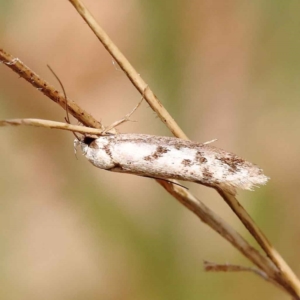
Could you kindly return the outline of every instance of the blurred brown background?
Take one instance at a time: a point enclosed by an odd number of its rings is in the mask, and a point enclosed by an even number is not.
[[[36,128],[1,128],[0,165],[0,297],[6,299],[221,299],[290,299],[282,292],[251,274],[217,274],[203,272],[203,260],[224,263],[251,265],[236,250],[161,189],[153,180],[126,175],[110,173],[94,168],[81,155],[77,161],[73,151],[73,137],[70,133]],[[268,185],[253,192],[239,192],[239,199],[294,270],[299,276],[300,230],[299,212],[300,128],[300,1],[209,1],[125,1],[85,0],[86,4],[103,27],[128,58],[191,139],[204,142],[218,137],[216,146],[232,151],[261,166],[271,179]],[[114,66],[112,59],[68,1],[45,1],[0,0],[0,31],[1,47],[20,59],[44,78],[58,87],[58,84],[45,65],[49,63],[59,75],[70,98],[108,125],[126,114],[139,100],[140,96],[123,73]],[[0,68],[0,119],[30,117],[62,121],[65,112],[2,64]],[[132,118],[138,122],[125,124],[121,131],[166,135],[171,135],[148,106],[144,103]],[[194,184],[187,184],[195,194],[230,223],[249,240],[253,242],[236,218],[213,190]]]

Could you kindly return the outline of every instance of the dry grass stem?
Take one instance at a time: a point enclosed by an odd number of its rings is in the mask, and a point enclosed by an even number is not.
[[[157,114],[175,136],[184,139],[188,138],[168,112],[163,106],[145,82],[140,75],[133,67],[122,53],[112,41],[110,38],[97,22],[89,11],[85,6],[82,1],[69,0],[78,12],[86,22],[98,38],[103,45],[111,55],[116,62],[125,73],[129,79],[141,94],[144,95],[145,99],[151,107]]]
[[[190,210],[200,218],[203,222],[211,227],[228,241],[232,244],[243,254],[258,267],[263,270],[272,278],[276,278],[278,275],[278,271],[274,264],[267,258],[260,253],[254,248],[237,233],[234,229],[215,213],[202,202],[188,191],[178,186],[170,184],[164,181],[158,182],[174,197],[183,205]]]
[[[284,260],[267,239],[263,233],[258,227],[253,220],[245,210],[239,203],[232,193],[225,190],[220,187],[213,187],[218,191],[221,196],[229,205],[268,256],[277,267],[283,281],[293,289],[300,298],[300,284],[299,280]],[[85,6],[81,0],[69,0],[93,31],[104,46],[116,61],[128,77],[129,79],[139,91],[142,94],[147,85],[142,79],[139,73],[134,69],[126,58],[115,45],[106,33],[100,26]],[[145,98],[153,110],[157,113],[160,118],[167,126],[174,135],[185,140],[187,137],[156,97],[152,91],[149,89],[145,94]]]
[[[266,273],[254,267],[248,267],[226,263],[227,264],[218,264],[211,262],[205,261],[203,262],[204,266],[204,270],[207,272],[248,272],[253,273],[258,276],[265,280],[274,284],[282,290],[282,286],[278,285],[275,281],[268,277]]]
[[[221,197],[222,197],[245,226],[258,243],[267,255],[276,266],[280,272],[280,276],[288,285],[292,286],[295,291],[297,291],[297,294],[300,298],[300,284],[299,280],[295,274],[277,251],[272,245],[244,208],[238,201],[235,196],[221,188],[217,188],[217,190]]]
[[[70,131],[84,134],[99,135],[103,134],[103,130],[101,129],[92,128],[84,126],[76,125],[53,121],[40,119],[8,119],[6,120],[0,120],[0,127],[9,125],[14,126],[24,125],[38,127],[48,128],[53,129],[57,129]]]
[[[238,265],[228,264],[230,263],[223,264],[219,264],[212,262],[205,261],[203,262],[205,271],[210,272],[240,272],[242,271],[253,272],[263,278],[268,280],[268,278],[267,274],[256,268],[252,267],[247,267]]]
[[[24,79],[40,91],[46,96],[58,104],[64,109],[67,107],[69,112],[78,120],[83,124],[89,127],[104,129],[101,123],[96,120],[89,114],[81,108],[74,102],[66,99],[63,94],[58,91],[54,87],[44,80],[39,77],[35,72],[30,69],[18,58],[13,57],[12,55],[6,52],[2,49],[0,49],[0,61],[17,73],[20,77]]]
[[[295,298],[300,299],[300,284],[298,279],[286,263],[272,246],[267,239],[248,214],[233,195],[220,187],[214,187],[237,215],[268,256],[264,256],[251,246],[233,229],[223,220],[207,207],[198,199],[185,189],[181,187],[162,180],[156,180],[162,186],[182,204],[197,215],[202,221],[208,225],[226,239],[253,263],[257,266],[262,273],[273,283],[281,286],[284,290]],[[133,84],[145,98],[151,107],[158,115],[175,136],[184,139],[188,138],[184,133],[148,87],[141,77],[130,64],[123,54],[118,49],[84,6],[82,2],[77,0],[69,0],[91,28],[101,42],[128,77]],[[75,102],[68,100],[58,91],[38,76],[18,59],[0,49],[0,60],[48,97],[65,109],[67,104],[68,111],[79,121],[86,126],[104,130],[102,124],[96,120],[89,114],[79,107]],[[9,124],[17,125],[26,123],[28,125],[37,126],[41,126],[40,120],[35,119],[17,120],[2,121],[1,126]],[[73,130],[79,132],[81,126],[53,122],[47,127],[56,126],[61,126],[61,129],[69,130],[73,126]],[[100,134],[94,132],[91,134]]]
[[[160,185],[164,187],[167,191],[186,207],[193,212],[205,223],[227,240],[237,249],[258,267],[268,274],[269,278],[278,278],[278,270],[273,263],[248,244],[241,236],[222,219],[206,206],[190,192],[183,188],[175,184],[168,183],[167,181],[161,180],[157,180]],[[34,126],[34,122],[38,126],[45,126],[40,123],[47,125],[44,127],[49,127],[60,124],[65,124],[61,127],[67,128],[71,128],[69,124],[57,122],[53,122],[51,126],[48,125],[46,120],[28,119],[31,121],[26,121],[23,119],[16,119],[14,120],[4,120],[0,123],[2,126],[9,125],[20,125],[25,123]],[[44,88],[44,94],[49,95],[51,91],[48,91],[49,85],[45,85]],[[37,85],[33,78],[30,82],[33,86]],[[19,73],[19,69],[12,69],[22,76],[23,73]],[[57,103],[65,110],[64,104]],[[93,122],[97,122],[91,115],[90,116]],[[26,67],[30,73],[35,73],[27,67]],[[79,115],[78,119],[81,123],[81,115]],[[43,79],[39,78],[39,82],[44,82]],[[69,111],[73,116],[74,111]],[[11,66],[11,64],[4,63],[8,66]]]

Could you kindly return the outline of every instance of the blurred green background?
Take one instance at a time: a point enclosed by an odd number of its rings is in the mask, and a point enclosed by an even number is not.
[[[235,249],[162,190],[153,180],[126,175],[110,173],[95,168],[81,156],[76,160],[73,149],[73,136],[65,132],[35,128],[1,128],[0,165],[0,298],[5,299],[190,299],[290,299],[286,294],[252,274],[208,273],[203,272],[203,260],[224,263],[251,265]],[[85,0],[86,4],[99,22],[135,67],[191,139],[203,142],[217,138],[215,145],[238,154],[262,167],[271,180],[268,185],[253,192],[239,192],[239,199],[296,273],[300,274],[299,260],[300,246],[299,196],[300,144],[300,5],[299,1],[209,1],[125,1]],[[45,1],[0,0],[0,46],[22,61],[58,88],[58,84],[45,65],[50,64],[60,77],[69,97],[107,125],[125,116],[139,100],[140,96],[125,76],[113,63],[112,59],[68,1]],[[33,117],[62,121],[65,115],[60,108],[2,64],[0,68],[0,119]],[[237,229],[248,241],[254,243],[237,219],[214,191],[195,184],[187,184],[190,190]],[[122,126],[121,131],[165,135],[171,135],[149,107],[144,103],[132,118],[137,121]]]

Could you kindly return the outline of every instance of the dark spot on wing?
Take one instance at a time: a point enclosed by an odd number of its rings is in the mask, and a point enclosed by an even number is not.
[[[216,159],[220,160],[222,163],[228,166],[229,166],[229,172],[234,173],[237,171],[238,171],[239,167],[241,167],[245,162],[244,160],[234,155],[229,155],[231,156],[216,157]]]
[[[112,154],[110,149],[110,145],[108,144],[109,145],[105,145],[103,148],[107,155],[112,159],[113,159]]]
[[[203,176],[203,180],[207,182],[211,182],[213,178],[213,174],[210,172],[208,168],[204,168],[202,172]]]
[[[183,161],[182,159],[182,164],[187,167],[187,166],[191,166],[192,165],[192,161],[189,159],[184,159]]]
[[[146,161],[152,161],[153,159],[151,155],[147,155],[149,156],[145,156],[144,159]]]
[[[161,157],[166,153],[169,151],[166,147],[158,146],[157,147],[154,153],[150,155],[144,157],[144,160],[149,161],[153,161]]]
[[[195,161],[198,162],[200,164],[206,163],[207,161],[207,160],[204,156],[202,152],[198,151],[196,152]]]
[[[172,145],[176,148],[174,149],[180,150],[183,146],[178,143],[179,144],[177,144]]]

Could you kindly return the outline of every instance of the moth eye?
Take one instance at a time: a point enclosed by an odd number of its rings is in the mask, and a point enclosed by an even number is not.
[[[82,141],[83,143],[89,146],[92,142],[96,140],[96,138],[88,137],[90,136],[85,136],[83,140]]]

